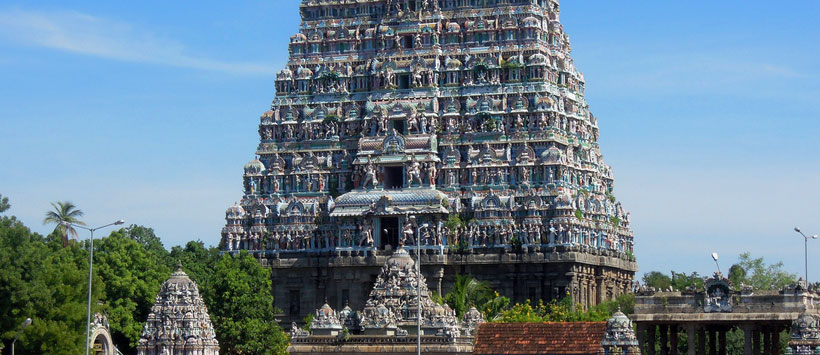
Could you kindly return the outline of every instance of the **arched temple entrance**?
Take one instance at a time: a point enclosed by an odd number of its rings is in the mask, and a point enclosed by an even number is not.
[[[91,327],[90,339],[91,353],[95,355],[114,355],[118,353],[113,343],[112,337],[109,331],[107,318],[103,315],[98,313],[94,315]]]

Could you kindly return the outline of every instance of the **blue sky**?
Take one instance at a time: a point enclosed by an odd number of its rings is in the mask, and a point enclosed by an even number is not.
[[[120,219],[154,228],[168,248],[196,238],[216,245],[226,208],[241,197],[241,169],[256,149],[258,117],[267,109],[274,95],[274,73],[286,63],[288,38],[299,27],[298,1],[203,1],[195,3],[159,1],[3,1],[0,8],[0,193],[11,198],[12,213],[38,232],[47,233],[51,228],[40,223],[50,201],[71,200],[84,210],[90,226]],[[789,271],[803,274],[802,239],[791,229],[797,224],[810,234],[820,233],[820,34],[820,1],[793,1],[776,5],[769,1],[650,1],[621,2],[589,0],[562,2],[562,21],[571,38],[576,66],[586,74],[588,103],[600,121],[602,153],[615,172],[617,196],[631,212],[641,273],[652,270],[713,272],[710,252],[720,252],[725,269],[745,250],[771,261],[782,260]],[[820,254],[820,239],[809,246],[811,256]]]

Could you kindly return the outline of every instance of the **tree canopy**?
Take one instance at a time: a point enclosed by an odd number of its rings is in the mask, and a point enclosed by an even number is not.
[[[62,239],[64,247],[68,245],[68,237],[70,236],[76,238],[78,234],[74,227],[63,223],[69,223],[83,226],[86,224],[79,219],[84,215],[84,212],[76,207],[72,202],[66,201],[51,202],[53,210],[47,211],[42,224],[55,224],[55,231],[60,230],[62,233]]]
[[[2,213],[10,209],[11,205],[10,205],[8,197],[6,197],[1,194],[0,195],[0,213]]]
[[[207,247],[199,240],[166,250],[152,229],[144,226],[132,225],[95,240],[92,299],[92,312],[103,312],[108,316],[112,335],[116,346],[124,353],[134,353],[146,319],[162,283],[168,278],[173,267],[179,262],[194,281],[198,283],[201,295],[209,310],[223,353],[240,354],[283,354],[288,342],[287,335],[275,324],[270,272],[247,254],[234,257],[220,254],[216,247]],[[75,354],[84,353],[88,278],[88,241],[63,245],[64,235],[59,225],[50,235],[44,237],[32,231],[12,216],[0,216],[0,338],[7,349],[26,317],[32,318],[33,322],[21,335],[15,346],[20,353]],[[66,216],[78,218],[76,206],[69,203],[55,203],[51,216],[55,222]],[[8,203],[6,198],[0,197],[0,207]]]
[[[0,217],[0,327],[3,331],[0,335],[5,345],[9,345],[26,318],[32,318],[32,324],[22,332],[15,348],[21,353],[75,354],[82,353],[85,337],[88,255],[81,245],[74,244],[67,247],[32,232],[20,222],[12,218]],[[96,300],[101,298],[103,287],[99,277],[95,277],[92,292],[92,312],[98,308]]]
[[[216,262],[209,287],[205,289],[204,298],[214,323],[215,330],[223,353],[238,354],[284,354],[287,343],[287,337],[274,320],[275,309],[271,292],[272,287],[269,269],[265,268],[255,259],[244,251],[236,256],[225,254]]]
[[[731,266],[729,270],[728,277],[736,289],[740,289],[743,284],[758,290],[776,290],[788,285],[795,283],[797,279],[796,275],[786,272],[783,268],[783,263],[779,262],[767,265],[763,257],[757,258],[752,258],[749,252],[739,255],[738,263]],[[672,271],[670,276],[657,271],[650,271],[643,276],[643,282],[645,286],[652,287],[665,291],[671,288],[678,291],[693,290],[702,290],[706,278],[695,272],[689,274]]]
[[[485,282],[479,281],[468,275],[457,275],[456,282],[451,290],[444,296],[443,301],[451,307],[455,311],[458,318],[461,318],[471,307],[475,307],[483,314],[486,319],[493,319],[505,308],[510,304],[510,299],[506,297],[501,296],[496,292]]]
[[[145,322],[161,285],[170,275],[170,269],[166,266],[168,253],[160,246],[160,250],[150,250],[131,236],[129,232],[133,227],[112,232],[109,236],[100,240],[94,244],[95,273],[105,281],[105,289],[103,301],[108,315],[115,343],[123,349],[136,349]]]
[[[696,272],[689,274],[671,271],[671,278],[670,276],[657,271],[653,271],[643,275],[643,282],[648,287],[653,287],[665,291],[671,289],[679,291],[692,290],[698,290],[702,288],[705,279]]]
[[[740,285],[747,285],[759,290],[776,290],[795,283],[797,279],[797,275],[789,273],[783,270],[783,261],[767,265],[762,257],[758,258],[752,258],[750,253],[747,252],[740,255],[738,262],[730,268],[730,278],[736,287],[740,287]],[[734,275],[731,269],[735,270]]]
[[[535,306],[530,302],[516,304],[509,309],[504,311],[492,321],[506,323],[531,322],[565,322],[588,321],[605,321],[620,308],[625,313],[631,313],[634,309],[634,295],[630,294],[626,294],[618,297],[614,300],[603,302],[587,310],[583,310],[575,308],[569,295],[560,300],[555,300],[546,304],[540,300]]]
[[[634,308],[634,295],[623,295],[612,301],[606,301],[587,310],[577,309],[568,295],[560,300],[555,300],[546,304],[540,299],[536,305],[529,301],[510,306],[510,299],[500,295],[485,282],[479,281],[468,275],[458,275],[455,283],[451,290],[438,301],[448,304],[455,312],[460,319],[470,307],[475,306],[484,316],[487,321],[507,323],[528,322],[562,322],[585,321],[605,321],[620,307],[624,312],[631,313]]]

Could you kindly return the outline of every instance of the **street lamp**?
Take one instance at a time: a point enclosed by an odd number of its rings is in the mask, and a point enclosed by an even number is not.
[[[87,230],[90,232],[90,242],[89,271],[88,292],[87,315],[86,344],[85,354],[88,355],[90,346],[90,327],[92,282],[93,256],[93,237],[94,231],[114,225],[121,225],[125,223],[123,219],[118,220],[118,221],[94,228],[90,228],[67,222],[62,222],[61,225],[75,227]]]
[[[22,323],[21,328],[18,332],[13,341],[11,345],[11,355],[14,355],[15,351],[14,349],[15,343],[25,328],[29,326],[32,322],[32,318],[26,318],[24,322]]]
[[[805,280],[807,287],[809,283],[808,278],[807,256],[807,244],[809,239],[817,239],[819,235],[813,235],[810,237],[806,236],[797,226],[793,229],[802,236],[804,237],[804,245],[805,261],[804,259],[805,267]]]
[[[421,287],[422,277],[420,269],[421,262],[420,247],[421,242],[420,241],[422,234],[421,232],[423,228],[429,234],[429,223],[424,223],[421,227],[417,236],[415,242],[416,242],[417,264],[416,262],[418,280],[417,285],[417,354],[421,355],[421,323],[422,319],[421,314]]]
[[[719,258],[718,253],[714,252],[712,253],[712,257],[716,264],[718,271],[718,273],[722,275],[722,274],[719,267],[718,258]]]

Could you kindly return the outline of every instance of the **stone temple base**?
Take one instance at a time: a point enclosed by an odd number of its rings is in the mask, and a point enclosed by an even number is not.
[[[637,268],[636,263],[617,256],[560,247],[525,246],[519,253],[489,248],[467,250],[462,253],[445,250],[422,250],[422,270],[430,290],[442,295],[447,293],[455,282],[457,275],[470,275],[482,281],[487,281],[494,290],[516,302],[560,299],[569,294],[578,306],[589,307],[631,291],[631,283]],[[281,324],[301,323],[305,316],[326,301],[339,310],[347,304],[354,309],[362,308],[384,263],[392,251],[362,250],[346,252],[299,252],[276,254],[256,253],[261,263],[272,269],[273,290],[276,306],[283,311],[279,318]],[[408,247],[410,254],[416,259],[414,247]]]

